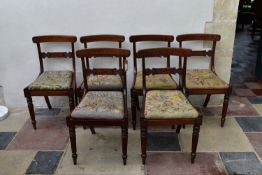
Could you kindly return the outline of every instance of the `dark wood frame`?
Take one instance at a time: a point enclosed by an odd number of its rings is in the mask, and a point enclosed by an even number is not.
[[[134,75],[132,86],[130,91],[131,97],[131,102],[132,120],[132,124],[134,131],[136,128],[136,113],[138,108],[138,110],[140,109],[139,104],[139,96],[143,96],[142,89],[135,89],[135,85],[137,72],[137,59],[139,59],[137,56],[137,47],[136,43],[141,42],[162,42],[167,43],[167,47],[170,47],[172,42],[174,41],[174,36],[170,35],[158,35],[154,34],[156,35],[134,35],[130,36],[129,40],[133,45],[133,62],[134,68],[133,77]],[[170,57],[167,57],[167,67],[170,67]]]
[[[175,38],[179,43],[179,47],[182,48],[182,43],[188,41],[211,41],[212,43],[212,48],[209,50],[193,50],[192,52],[192,56],[206,56],[210,57],[210,64],[209,69],[217,75],[215,71],[215,56],[216,42],[221,40],[221,36],[217,34],[182,34],[184,35],[179,35]],[[205,107],[207,106],[210,99],[211,94],[225,94],[224,97],[223,107],[222,111],[221,126],[222,128],[224,126],[227,110],[228,109],[229,97],[232,91],[232,86],[231,88],[230,84],[228,88],[210,89],[192,89],[186,88],[186,84],[184,84],[185,92],[186,96],[193,95],[200,95],[207,94],[205,101],[203,105]],[[181,66],[183,61],[180,57],[179,62],[179,66]]]
[[[77,40],[77,36],[61,35],[46,35],[42,36],[34,36],[32,39],[33,43],[36,43],[37,46],[40,65],[40,71],[39,76],[44,72],[44,68],[43,59],[48,58],[72,58],[72,64],[73,72],[70,89],[64,90],[30,90],[28,86],[24,89],[24,96],[26,97],[29,111],[32,123],[34,129],[36,129],[36,124],[34,108],[32,100],[32,96],[44,96],[46,102],[49,109],[53,109],[48,98],[48,96],[68,96],[69,98],[69,102],[70,110],[71,112],[74,108],[75,104],[75,98],[74,100],[75,94],[76,83],[75,80],[75,57],[74,44]],[[41,44],[43,43],[66,43],[71,44],[71,51],[67,52],[42,52],[41,49]]]
[[[91,35],[81,36],[80,38],[80,42],[84,44],[84,48],[88,48],[88,44],[100,42],[107,42],[118,43],[118,48],[122,48],[122,44],[125,40],[125,36],[121,35],[107,34],[100,34],[98,35]],[[83,81],[77,89],[77,96],[80,101],[84,93],[84,83]],[[119,68],[124,69],[125,63],[123,63],[121,57],[119,57]],[[87,65],[90,69],[88,60],[87,59],[86,65]],[[112,48],[114,48],[113,46]],[[103,88],[102,90],[104,90]],[[110,90],[109,88],[108,90]]]
[[[70,117],[72,116],[67,117],[67,124],[69,128],[70,139],[72,152],[72,156],[74,164],[78,163],[77,162],[77,158],[76,141],[75,127],[78,125],[85,126],[121,126],[122,136],[122,153],[123,164],[126,165],[127,157],[127,153],[128,131],[128,122],[127,99],[126,76],[126,69],[101,69],[103,68],[97,69],[91,69],[86,65],[87,59],[93,58],[98,59],[98,57],[121,57],[124,63],[126,59],[130,55],[130,51],[125,49],[113,48],[94,48],[92,49],[83,49],[76,52],[77,57],[81,58],[83,75],[84,83],[85,93],[88,93],[87,74],[91,73],[93,74],[114,75],[118,74],[125,78],[122,79],[124,87],[120,90],[123,94],[124,104],[124,114],[123,119],[94,119],[82,118]],[[118,89],[113,91],[119,91]]]
[[[141,155],[142,159],[142,163],[145,164],[147,153],[146,155],[147,139],[147,132],[148,126],[159,126],[163,125],[167,126],[173,125],[177,125],[179,126],[187,124],[193,124],[192,147],[191,158],[191,162],[194,163],[198,141],[200,126],[202,123],[202,116],[199,112],[199,116],[196,118],[181,118],[165,119],[160,117],[157,119],[149,119],[145,118],[144,114],[145,106],[145,102],[147,91],[150,91],[146,87],[146,76],[152,74],[174,74],[178,73],[180,75],[182,84],[183,85],[185,81],[186,66],[187,62],[187,57],[191,55],[191,49],[173,48],[156,48],[154,49],[146,49],[138,51],[137,57],[142,58],[143,81],[143,104],[142,113],[140,118],[141,132],[141,145],[142,153]],[[166,57],[175,56],[179,56],[184,58],[184,62],[183,67],[175,68],[176,67],[160,68],[156,68],[150,69],[145,67],[145,59],[154,59],[154,57],[162,57],[162,56]],[[183,90],[180,91],[183,92]],[[168,89],[171,90],[173,89]]]

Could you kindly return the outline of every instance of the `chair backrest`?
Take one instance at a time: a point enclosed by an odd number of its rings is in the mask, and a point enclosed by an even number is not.
[[[179,47],[182,48],[182,43],[188,41],[210,41],[212,42],[212,46],[210,49],[206,50],[192,50],[192,56],[207,56],[211,58],[210,62],[210,66],[209,66],[212,71],[215,71],[214,62],[215,56],[216,42],[221,40],[221,36],[217,34],[184,34],[182,35],[178,35],[176,38],[176,39],[179,43]],[[182,65],[182,60],[180,57],[179,62],[179,67],[183,66]]]
[[[140,57],[137,57],[137,47],[136,43],[139,42],[165,42],[167,43],[167,47],[170,47],[172,42],[174,41],[174,36],[170,35],[131,35],[129,39],[133,44],[133,59],[134,69],[137,73],[137,59]],[[171,57],[167,56],[167,67],[170,67],[170,58]]]
[[[34,36],[32,39],[33,43],[36,43],[37,45],[38,53],[40,64],[40,72],[41,74],[44,70],[43,59],[48,58],[72,58],[72,65],[74,73],[75,71],[75,57],[74,44],[77,40],[77,38],[76,36],[62,35],[44,35],[42,36]],[[41,44],[43,43],[67,43],[71,45],[71,50],[67,52],[66,51],[64,52],[42,52],[41,48]]]
[[[107,42],[118,43],[118,48],[122,48],[122,44],[125,40],[125,36],[121,35],[105,34],[102,34],[98,35],[89,35],[80,37],[80,42],[83,43],[85,48],[88,48],[88,43],[103,42]],[[124,64],[121,60],[122,60],[120,56],[119,59],[119,68],[122,68]]]
[[[191,56],[192,52],[192,50],[191,49],[175,48],[155,48],[151,49],[145,49],[138,51],[137,56],[138,58],[142,58],[142,74],[143,92],[145,96],[145,94],[147,89],[146,86],[146,76],[152,74],[174,74],[172,75],[178,74],[182,79],[182,87],[185,83],[185,78],[187,61],[187,57]],[[153,59],[156,57],[170,57],[172,56],[176,56],[184,58],[184,62],[183,67],[175,68],[177,67],[157,68],[146,68],[145,61],[146,57],[148,59]]]
[[[83,77],[85,90],[88,91],[87,77],[92,74],[95,75],[120,75],[121,78],[124,86],[123,89],[126,89],[126,74],[125,67],[117,69],[115,68],[95,68],[91,69],[88,64],[90,62],[86,60],[88,60],[92,58],[95,59],[103,58],[107,58],[109,57],[114,58],[118,57],[124,59],[121,61],[125,62],[128,56],[129,58],[130,54],[130,51],[126,49],[116,48],[86,48],[88,49],[84,49],[76,51],[76,53],[77,57],[81,58]]]

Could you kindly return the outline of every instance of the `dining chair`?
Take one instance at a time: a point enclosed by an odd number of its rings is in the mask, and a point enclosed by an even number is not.
[[[88,89],[91,90],[108,90],[112,89],[113,90],[117,89],[121,90],[123,86],[120,75],[89,75],[87,80],[88,82]],[[93,48],[98,48],[96,44],[102,43],[107,42],[105,43],[110,43],[110,48],[121,48],[122,44],[125,40],[125,36],[121,35],[103,34],[99,34],[101,35],[91,35],[81,36],[80,38],[80,42],[84,44],[84,48],[90,48],[93,44]],[[78,93],[78,97],[80,100],[84,93],[83,91],[84,89],[84,83],[82,82],[77,91]],[[121,57],[119,57],[119,68],[122,69],[124,64]],[[86,62],[86,66],[90,67],[90,63]]]
[[[69,100],[70,112],[74,109],[75,104],[74,103],[75,91],[76,86],[75,79],[75,59],[74,44],[77,40],[76,36],[60,35],[45,35],[43,36],[35,36],[32,38],[33,42],[37,45],[39,59],[40,65],[40,72],[38,77],[29,85],[24,89],[24,95],[26,98],[33,128],[36,129],[36,122],[33,102],[32,101],[32,96],[44,96],[46,102],[49,109],[53,109],[50,102],[48,96],[68,96]],[[58,58],[56,59],[68,58],[72,59],[72,70],[44,71],[44,59],[56,58]],[[65,47],[64,49],[68,51],[62,51],[56,52],[52,51],[48,52],[43,52],[41,47],[47,46],[44,48],[48,48],[48,45],[52,47],[55,42],[57,47]],[[71,48],[70,50],[66,47],[70,46]],[[52,49],[49,47],[50,51]]]
[[[191,56],[191,49],[173,48],[155,48],[153,49],[146,49],[138,51],[137,56],[138,58],[142,58],[142,68],[143,100],[143,104],[142,113],[140,119],[141,131],[141,135],[142,163],[145,164],[146,160],[147,139],[148,127],[151,126],[180,125],[189,124],[193,125],[192,143],[191,156],[191,162],[194,163],[198,141],[199,136],[200,126],[202,123],[202,116],[190,103],[187,99],[182,90],[168,89],[155,88],[157,89],[148,89],[147,82],[146,80],[148,75],[166,74],[175,76],[177,74],[181,76],[182,87],[185,81],[186,65],[187,57]],[[157,57],[173,57],[177,59],[175,56],[183,57],[184,61],[183,67],[175,68],[177,67],[157,68],[147,68],[145,60],[155,59]]]
[[[123,163],[125,166],[127,159],[127,153],[128,131],[128,124],[127,101],[126,74],[125,68],[92,68],[92,69],[87,66],[88,61],[87,60],[91,58],[95,60],[100,59],[108,59],[109,57],[116,58],[122,57],[121,58],[124,63],[130,54],[129,50],[117,48],[90,48],[88,49],[83,49],[76,52],[77,57],[81,58],[83,76],[85,92],[84,96],[81,101],[71,114],[71,116],[67,117],[67,124],[69,128],[69,132],[72,152],[73,163],[77,164],[76,136],[75,131],[76,126],[120,126],[122,135],[122,155]],[[87,77],[92,74],[93,75],[118,75],[123,78],[121,79],[123,86],[121,90],[117,89],[112,90],[97,90],[93,91],[89,90]]]
[[[221,123],[221,127],[223,127],[225,122],[228,106],[229,101],[229,97],[232,91],[231,86],[220,78],[217,74],[215,70],[215,57],[216,43],[220,40],[221,36],[217,34],[182,34],[184,35],[179,35],[175,38],[179,43],[179,47],[182,48],[184,42],[195,41],[201,42],[202,46],[204,42],[212,42],[211,48],[200,50],[193,50],[192,53],[191,59],[196,56],[197,57],[208,57],[210,60],[209,69],[188,69],[186,72],[185,91],[186,96],[193,95],[201,95],[206,94],[206,98],[203,106],[205,107],[207,106],[211,96],[211,94],[224,94],[224,99],[222,113]],[[179,60],[179,66],[181,66],[183,61],[181,57]]]
[[[137,109],[141,109],[139,107],[139,96],[143,96],[142,89],[142,72],[138,70],[138,61],[137,52],[138,52],[137,45],[139,43],[143,44],[147,43],[162,44],[167,44],[167,47],[170,47],[172,41],[173,43],[174,39],[174,36],[170,35],[131,35],[129,39],[130,41],[133,45],[133,64],[134,68],[133,73],[133,81],[132,86],[130,91],[131,95],[131,100],[132,122],[133,128],[135,131],[136,127],[136,118]],[[166,74],[161,74],[157,75],[151,75],[147,77],[148,88],[155,89],[153,88],[166,89],[176,89],[177,85],[174,79],[170,75]],[[166,67],[170,67],[170,58],[166,56]]]

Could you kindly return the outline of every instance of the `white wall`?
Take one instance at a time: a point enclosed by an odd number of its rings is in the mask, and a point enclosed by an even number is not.
[[[26,102],[23,96],[23,88],[37,77],[39,70],[39,64],[35,45],[31,41],[32,36],[36,35],[53,34],[73,34],[78,36],[90,34],[103,34],[107,33],[116,34],[122,34],[126,36],[126,42],[123,47],[131,49],[131,45],[128,41],[128,37],[133,34],[171,34],[175,35],[183,33],[200,32],[204,32],[205,23],[212,20],[213,12],[213,0],[111,0],[43,0],[39,1],[35,0],[1,0],[0,7],[0,85],[4,86],[6,102],[8,106],[25,106]],[[129,86],[132,79],[132,64],[129,65]],[[76,48],[83,48],[78,42]],[[132,63],[132,55],[129,59],[129,63]],[[49,63],[46,67],[55,67]],[[55,65],[60,66],[56,62]],[[78,66],[80,72],[81,67]]]

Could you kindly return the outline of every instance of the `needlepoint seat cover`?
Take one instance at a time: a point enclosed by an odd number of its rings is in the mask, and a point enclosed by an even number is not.
[[[174,81],[170,75],[166,74],[157,74],[155,75],[150,75],[146,77],[146,85],[148,89],[177,89],[177,85],[175,81]],[[135,85],[135,89],[142,89],[142,72],[137,72],[136,76]]]
[[[150,119],[165,119],[184,118],[196,118],[198,117],[198,113],[196,109],[192,106],[181,91],[175,90],[151,90],[153,91],[148,91],[146,95],[145,108],[145,118]]]
[[[228,84],[218,77],[215,73],[210,70],[204,69],[190,69],[192,70],[187,70],[186,75],[186,88],[191,89],[213,89],[228,88],[229,86]]]
[[[72,71],[44,71],[39,77],[28,86],[29,90],[66,90],[70,89],[72,78]]]
[[[79,105],[75,108],[71,115],[74,118],[79,118],[98,119],[122,119],[124,115],[124,101],[122,92],[118,91],[89,91],[83,98]]]
[[[122,81],[120,76],[118,75],[90,75],[88,78],[87,82],[88,86],[88,89],[93,90],[102,89],[121,89],[122,87]]]

